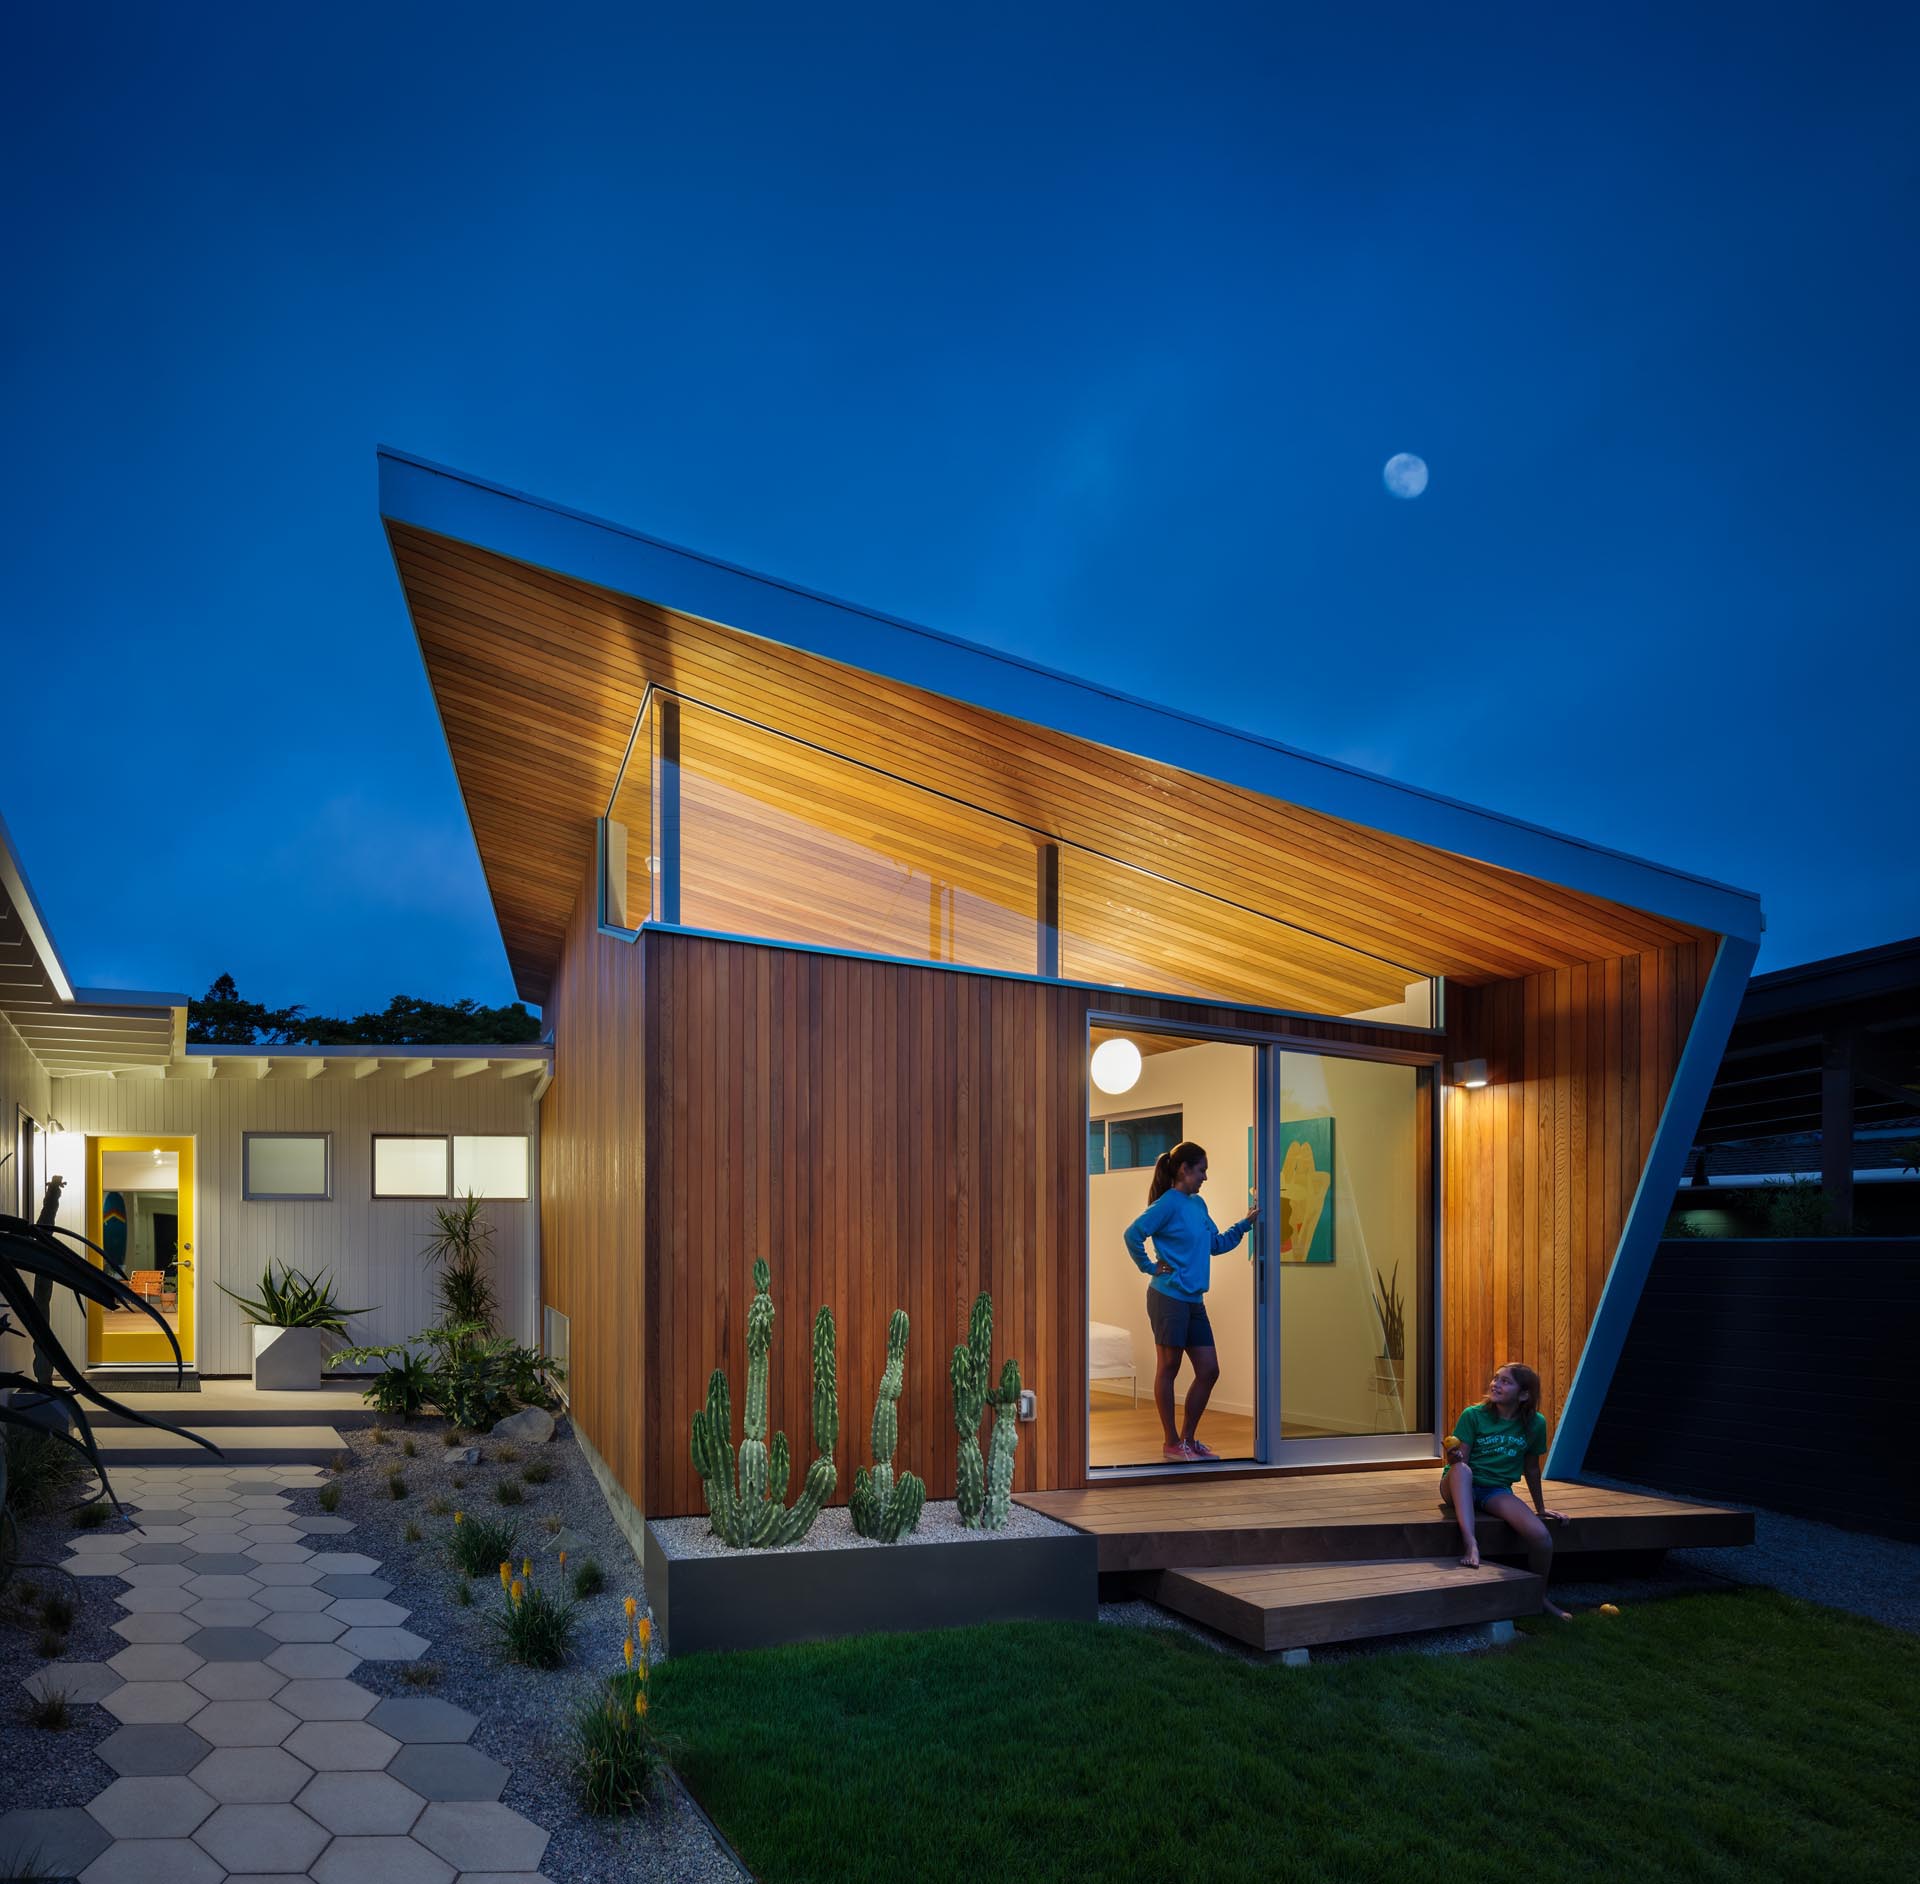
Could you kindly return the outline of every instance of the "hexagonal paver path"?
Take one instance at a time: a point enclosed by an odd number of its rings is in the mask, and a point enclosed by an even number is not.
[[[0,1877],[12,1857],[30,1852],[86,1884],[218,1884],[226,1878],[306,1876],[323,1884],[446,1884],[481,1871],[533,1877],[548,1834],[500,1801],[510,1770],[467,1744],[477,1722],[470,1713],[434,1697],[380,1697],[351,1678],[362,1659],[414,1660],[428,1648],[377,1561],[352,1549],[350,1521],[289,1512],[284,1493],[323,1478],[319,1468],[254,1462],[241,1466],[149,1466],[116,1473],[116,1485],[141,1528],[128,1534],[78,1533],[65,1566],[76,1575],[119,1578],[119,1651],[103,1662],[50,1664],[26,1685],[104,1708],[120,1723],[97,1750],[116,1777],[86,1808],[15,1811],[0,1819]]]

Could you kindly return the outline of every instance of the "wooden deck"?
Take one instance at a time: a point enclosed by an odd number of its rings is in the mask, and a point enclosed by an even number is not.
[[[1467,1569],[1451,1556],[1440,1560],[1404,1559],[1376,1562],[1241,1566],[1153,1572],[1138,1579],[1143,1594],[1169,1608],[1270,1653],[1385,1635],[1511,1620],[1540,1610],[1541,1581],[1530,1572],[1493,1564]]]
[[[1098,1538],[1101,1572],[1144,1572],[1178,1568],[1364,1562],[1458,1556],[1458,1527],[1439,1505],[1437,1462],[1401,1470],[1297,1474],[1118,1482],[1081,1491],[1020,1494],[1017,1501]],[[1556,1554],[1747,1544],[1754,1538],[1751,1513],[1725,1508],[1550,1480],[1546,1502],[1571,1517],[1555,1531]],[[1482,1549],[1488,1556],[1523,1555],[1519,1542],[1506,1527],[1483,1516],[1477,1529]]]

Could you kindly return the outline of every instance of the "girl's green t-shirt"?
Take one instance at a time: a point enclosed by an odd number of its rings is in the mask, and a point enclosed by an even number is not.
[[[1546,1454],[1549,1430],[1544,1416],[1536,1411],[1526,1420],[1502,1418],[1491,1406],[1481,1403],[1466,1408],[1453,1425],[1452,1435],[1470,1447],[1469,1461],[1475,1485],[1492,1489],[1511,1488],[1521,1476],[1527,1458]]]

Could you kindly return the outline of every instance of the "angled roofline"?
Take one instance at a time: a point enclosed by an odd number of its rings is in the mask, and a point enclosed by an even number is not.
[[[1262,736],[1120,693],[1112,688],[760,574],[388,447],[378,452],[380,512],[384,520],[429,531],[552,572],[1025,722],[1217,780],[1261,795],[1710,931],[1757,944],[1764,925],[1758,896],[1296,749]]]
[[[79,999],[25,873],[18,850],[4,819],[0,815],[0,880],[59,998],[67,1003]]]

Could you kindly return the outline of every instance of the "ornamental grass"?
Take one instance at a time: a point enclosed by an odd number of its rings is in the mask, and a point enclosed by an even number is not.
[[[456,1566],[466,1577],[491,1577],[499,1563],[511,1556],[517,1535],[517,1523],[510,1519],[496,1519],[456,1510],[448,1547]]]
[[[650,1718],[649,1663],[650,1619],[635,1616],[636,1604],[630,1597],[626,1603],[627,1625],[622,1642],[623,1667],[607,1677],[603,1692],[578,1705],[572,1725],[572,1763],[575,1785],[585,1809],[599,1815],[629,1814],[643,1807],[665,1754]]]
[[[527,1667],[548,1670],[560,1668],[570,1659],[577,1607],[572,1600],[555,1596],[537,1586],[530,1559],[525,1561],[519,1574],[514,1574],[512,1562],[503,1560],[498,1569],[507,1603],[492,1619],[507,1659]]]

